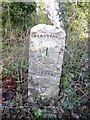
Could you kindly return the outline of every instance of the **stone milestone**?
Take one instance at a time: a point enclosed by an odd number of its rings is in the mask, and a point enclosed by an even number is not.
[[[30,36],[29,53],[29,68],[28,85],[28,92],[29,100],[35,100],[36,98],[41,96],[43,99],[46,98],[53,98],[57,96],[58,96],[59,90],[60,79],[62,68],[63,58],[65,46],[65,37],[66,35],[63,29],[61,28],[56,28],[55,26],[43,24],[41,24],[34,26],[31,30]]]

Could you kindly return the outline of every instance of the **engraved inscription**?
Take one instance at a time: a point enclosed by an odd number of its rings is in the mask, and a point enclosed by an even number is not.
[[[44,37],[49,38],[63,38],[63,36],[59,35],[63,33],[62,32],[59,34],[37,34],[33,33],[32,32],[31,37],[40,38]]]
[[[35,73],[32,71],[29,72],[29,74],[42,76],[46,76],[57,77],[55,76],[60,75],[60,72],[56,72],[51,71],[47,70],[49,71],[45,70],[44,71],[42,70],[43,71],[39,70],[41,71],[36,71],[36,73]],[[56,68],[59,70],[57,71],[60,71],[60,68]]]

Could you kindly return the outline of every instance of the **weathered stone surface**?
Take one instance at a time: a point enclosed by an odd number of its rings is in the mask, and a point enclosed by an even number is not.
[[[33,100],[40,95],[43,97],[41,98],[48,98],[57,96],[59,92],[59,86],[61,73],[63,60],[63,57],[65,45],[65,33],[63,29],[61,28],[56,28],[55,26],[43,24],[38,24],[40,25],[34,26],[31,30],[30,39],[29,56],[29,77],[28,92],[29,98],[33,98],[31,99]]]

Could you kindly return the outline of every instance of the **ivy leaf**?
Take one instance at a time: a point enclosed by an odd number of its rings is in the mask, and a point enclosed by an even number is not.
[[[74,74],[72,73],[70,74],[72,78],[74,78]]]

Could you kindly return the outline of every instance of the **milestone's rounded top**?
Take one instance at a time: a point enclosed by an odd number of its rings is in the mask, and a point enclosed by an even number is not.
[[[66,35],[65,31],[60,27],[60,28],[55,27],[57,26],[43,24],[39,24],[35,26],[31,29],[31,34],[37,34],[42,33],[55,34],[55,33],[58,34],[60,33],[61,35],[61,32],[64,38]]]

